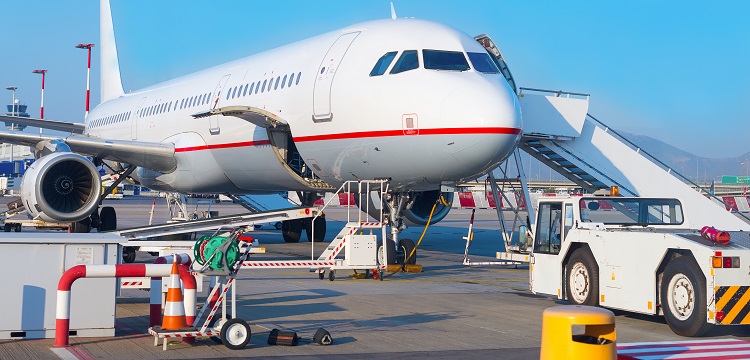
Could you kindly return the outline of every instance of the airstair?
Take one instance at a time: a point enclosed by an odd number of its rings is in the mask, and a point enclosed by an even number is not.
[[[588,113],[588,95],[567,92],[520,88],[519,99],[523,113],[524,129],[519,147],[524,151],[589,192],[617,186],[621,195],[628,196],[677,198],[681,201],[686,222],[690,227],[699,228],[708,225],[727,230],[750,230],[750,224],[724,209],[723,201],[711,195],[706,191]]]

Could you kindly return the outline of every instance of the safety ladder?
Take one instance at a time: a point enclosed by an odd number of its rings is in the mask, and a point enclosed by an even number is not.
[[[532,247],[533,231],[527,224],[535,222],[533,208],[522,163],[520,159],[520,153],[517,148],[511,157],[495,169],[488,172],[488,180],[501,228],[502,239],[504,246],[503,250],[496,253],[497,261],[471,261],[469,252],[473,239],[473,231],[474,211],[472,213],[467,236],[462,238],[466,241],[463,264],[468,266],[481,265],[516,265],[529,262],[529,253]],[[514,162],[519,175],[517,179],[510,179],[508,175],[511,162]],[[509,227],[506,223],[506,214],[503,204],[508,204],[512,213],[512,222]],[[508,197],[507,193],[521,194],[521,202],[515,201],[516,205]],[[522,207],[526,207],[528,211],[528,219],[523,219],[521,215]],[[497,170],[501,172],[503,178],[497,179],[493,173]],[[520,189],[515,186],[513,180],[520,182]]]

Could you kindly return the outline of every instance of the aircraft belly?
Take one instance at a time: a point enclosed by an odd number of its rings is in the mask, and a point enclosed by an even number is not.
[[[296,144],[307,163],[318,163],[322,170],[315,173],[328,183],[340,183],[348,180],[386,178],[391,178],[393,188],[407,187],[416,190],[436,189],[443,181],[455,181],[478,177],[501,161],[510,154],[517,140],[517,135],[477,134],[458,134],[456,135],[423,135],[380,137],[353,139],[301,142]]]
[[[210,150],[218,165],[223,169],[226,176],[235,186],[244,191],[275,191],[288,189],[293,190],[309,190],[309,188],[294,178],[283,164],[277,158],[271,145],[249,146],[225,149]]]

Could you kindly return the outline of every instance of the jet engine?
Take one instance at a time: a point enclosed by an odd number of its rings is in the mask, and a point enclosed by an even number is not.
[[[437,223],[446,217],[451,208],[450,205],[453,202],[454,192],[440,192],[440,190],[432,190],[430,191],[416,192],[411,194],[410,199],[401,214],[408,224],[415,225],[423,225],[427,224],[433,205],[437,204],[431,218],[431,224]],[[377,193],[373,191],[370,195],[371,201],[369,209],[363,209],[363,205],[359,204],[358,196],[354,196],[355,200],[360,208],[371,216],[376,219],[380,216],[380,206],[381,202]],[[385,214],[390,211],[387,203],[384,203],[386,209]],[[440,200],[441,193],[448,207]]]
[[[26,171],[21,182],[21,198],[29,214],[34,218],[52,222],[72,222],[79,221],[91,215],[98,206],[101,195],[101,179],[98,171],[92,162],[84,156],[70,152],[55,152],[37,159]]]

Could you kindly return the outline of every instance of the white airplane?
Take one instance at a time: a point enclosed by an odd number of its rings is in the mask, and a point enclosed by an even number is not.
[[[31,216],[48,221],[82,222],[93,216],[100,230],[112,230],[115,213],[110,207],[99,212],[101,185],[97,166],[104,161],[123,177],[130,176],[151,189],[189,193],[221,193],[246,194],[255,192],[304,191],[306,205],[311,205],[316,193],[331,190],[348,180],[390,178],[390,196],[386,198],[391,224],[400,225],[402,220],[424,224],[443,186],[477,178],[507,158],[519,141],[523,122],[513,82],[493,44],[486,47],[463,32],[435,22],[395,18],[361,23],[125,94],[122,88],[109,1],[101,0],[101,103],[91,110],[84,124],[2,116],[2,120],[70,132],[69,136],[42,136],[10,131],[0,132],[0,141],[37,147],[37,159],[23,178],[21,197]],[[451,208],[441,204],[432,217],[434,222],[442,220]],[[396,242],[400,226],[391,226]]]

